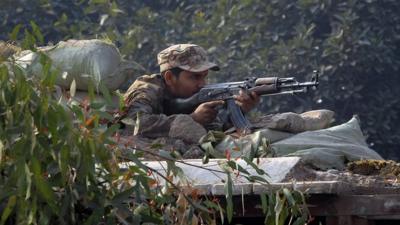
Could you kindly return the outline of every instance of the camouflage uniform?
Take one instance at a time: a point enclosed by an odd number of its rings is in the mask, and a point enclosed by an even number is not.
[[[137,133],[143,136],[153,138],[171,136],[170,131],[173,124],[177,119],[182,114],[165,115],[164,102],[172,98],[167,89],[163,77],[159,74],[145,75],[139,78],[132,84],[124,95],[125,107],[125,111],[120,118],[129,118],[136,122],[139,115],[139,126],[136,127]],[[186,71],[197,72],[208,70],[208,69],[215,70],[219,69],[217,65],[208,61],[205,50],[196,45],[186,44],[172,46],[162,51],[158,55],[158,63],[160,66],[160,73],[169,69],[178,67]],[[183,126],[192,126],[199,132],[199,136],[205,134],[206,131],[201,131],[201,125],[195,122],[192,118],[178,119],[186,122]],[[134,127],[128,125],[124,133],[126,135],[133,134]],[[212,128],[219,127],[214,124],[211,124]]]

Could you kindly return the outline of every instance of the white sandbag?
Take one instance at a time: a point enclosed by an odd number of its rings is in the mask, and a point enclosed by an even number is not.
[[[47,55],[52,61],[53,69],[57,69],[59,73],[56,80],[56,84],[64,88],[69,88],[73,79],[76,81],[76,88],[80,90],[87,90],[89,82],[93,82],[97,87],[102,83],[110,90],[114,90],[120,87],[126,81],[129,74],[128,70],[133,70],[134,66],[123,62],[120,54],[117,48],[111,43],[101,40],[94,39],[92,40],[74,40],[62,41],[54,46],[37,48],[39,51]],[[42,66],[39,61],[39,54],[31,51],[24,51],[16,57],[16,63],[25,68],[31,73],[36,76],[42,75]]]

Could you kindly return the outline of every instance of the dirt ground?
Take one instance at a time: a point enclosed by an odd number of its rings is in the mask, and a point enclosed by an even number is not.
[[[400,194],[400,181],[399,174],[400,164],[393,161],[383,160],[362,160],[358,161],[352,162],[347,165],[347,169],[343,171],[335,170],[334,169],[325,171],[316,170],[308,166],[301,163],[294,167],[283,182],[300,181],[339,181],[345,183],[354,188],[352,191],[356,193],[366,192],[373,193],[395,193]]]

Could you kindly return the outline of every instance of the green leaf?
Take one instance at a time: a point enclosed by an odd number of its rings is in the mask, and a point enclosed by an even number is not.
[[[20,24],[19,24],[15,26],[12,31],[9,35],[9,39],[15,41],[17,40],[18,36],[19,33],[22,25]]]
[[[250,173],[240,165],[236,163],[233,161],[228,161],[228,165],[232,168],[237,170],[241,172],[242,173],[249,175],[250,175]]]
[[[112,121],[114,118],[111,113],[99,110],[99,111],[94,112],[100,116],[100,118],[105,119],[109,121]]]
[[[146,171],[147,171],[148,167],[149,166],[144,165],[134,154],[128,154],[126,157],[134,163],[140,168]]]
[[[4,225],[10,215],[14,209],[15,205],[16,205],[17,197],[14,195],[13,195],[9,197],[6,207],[3,210],[3,212],[1,218],[1,225]]]
[[[292,206],[296,205],[296,202],[293,197],[292,194],[289,189],[285,188],[283,188],[283,192],[290,205]]]
[[[159,150],[158,155],[164,159],[173,161],[177,160],[173,157],[172,157],[171,153],[167,151],[163,150]]]
[[[34,21],[30,21],[30,24],[32,28],[33,33],[36,37],[37,41],[38,40],[40,44],[44,44],[44,38],[41,32],[39,27],[38,26]]]
[[[209,161],[209,155],[205,154],[202,159],[202,164],[207,164]]]
[[[206,213],[209,213],[210,211],[207,207],[203,206],[206,204],[203,202],[200,203],[196,202],[192,202],[193,205],[194,203],[195,208],[202,211]],[[217,206],[215,205],[217,204],[213,205],[213,206]]]
[[[246,163],[252,167],[259,175],[267,175],[264,170],[261,169],[254,163],[250,159],[246,157],[242,157],[242,159],[246,161]]]
[[[106,101],[106,102],[108,105],[112,105],[112,99],[109,91],[107,87],[101,82],[100,85],[100,87],[99,87],[103,96]]]
[[[5,148],[3,143],[0,139],[0,162],[3,162],[3,155],[4,153],[2,152],[5,152]]]
[[[14,209],[15,205],[17,202],[17,196],[14,195],[9,198],[8,197],[8,201],[6,207],[5,207],[1,216],[1,225],[5,224],[5,223],[10,215]]]
[[[73,97],[75,96],[76,92],[76,83],[75,79],[73,79],[70,86],[70,96]]]
[[[36,40],[34,36],[26,29],[24,29],[24,34],[25,36],[22,43],[22,47],[25,49],[29,49],[33,51],[36,51],[35,46]]]
[[[90,3],[95,4],[104,4],[108,3],[108,0],[90,0]]]
[[[135,188],[137,187],[133,187],[126,190],[115,195],[111,201],[111,204],[116,205],[122,204],[123,203],[129,200],[129,199],[135,191]]]
[[[262,207],[263,212],[265,215],[268,211],[268,204],[267,195],[265,193],[261,193],[260,196]]]
[[[250,176],[252,180],[253,178],[254,180],[262,182],[268,184],[269,183],[268,180],[267,180],[264,178],[260,176]]]
[[[25,174],[27,185],[26,191],[25,200],[28,200],[31,196],[31,191],[32,181],[31,177],[32,175],[27,164],[25,162]]]
[[[43,178],[43,174],[41,172],[40,163],[35,157],[31,157],[31,164],[34,177],[35,185],[39,193],[44,199],[53,211],[55,213],[59,212],[58,211],[56,205],[56,198],[50,184]]]
[[[87,220],[84,224],[84,225],[99,224],[102,220],[104,213],[104,208],[102,207],[97,207]]]
[[[136,119],[134,127],[134,130],[133,135],[137,135],[139,134],[140,124],[140,119],[141,113],[139,112],[137,112]]]
[[[293,224],[294,225],[303,225],[307,223],[307,219],[302,217],[298,217],[300,218],[297,218]]]
[[[120,125],[118,124],[114,124],[108,128],[107,129],[104,133],[104,137],[111,137],[111,135],[112,135],[119,129]]]
[[[204,149],[206,155],[213,156],[211,157],[218,158],[224,158],[224,154],[215,150],[211,142],[203,142],[205,143],[201,143],[201,145],[200,145],[202,149]]]
[[[231,223],[233,216],[233,198],[232,200],[233,194],[233,184],[232,180],[231,175],[228,171],[227,174],[227,181],[224,186],[226,201],[227,201],[226,210],[228,221],[230,223]]]
[[[90,108],[97,110],[98,110],[104,107],[105,105],[105,103],[100,101],[92,101],[94,102],[90,102]]]
[[[62,177],[63,175],[63,180],[67,181],[68,178],[66,176],[68,173],[68,165],[70,161],[70,151],[67,146],[63,146],[60,152],[59,161],[59,165],[61,173]]]
[[[287,199],[283,189],[279,189],[281,190],[276,191],[275,197],[276,200],[274,209],[275,211],[275,223],[281,225],[283,225],[289,215],[289,211],[290,207],[287,203]]]

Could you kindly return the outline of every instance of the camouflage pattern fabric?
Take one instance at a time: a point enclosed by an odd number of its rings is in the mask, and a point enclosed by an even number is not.
[[[128,89],[124,96],[125,106],[125,110],[120,119],[127,118],[136,122],[139,115],[139,126],[136,126],[137,134],[152,138],[166,136],[168,135],[171,124],[175,118],[175,115],[168,116],[164,114],[163,101],[169,97],[162,77],[158,74],[151,75],[145,75],[137,79]],[[131,123],[124,122],[127,120],[121,120],[126,126],[124,135],[132,135],[134,131],[134,128]]]
[[[193,127],[193,131],[187,131],[187,136],[191,135],[200,136],[206,133],[206,130],[222,130],[223,124],[225,117],[218,117],[214,122],[210,124],[202,131],[202,126],[196,122],[187,114],[184,121],[181,119],[185,117],[181,114],[165,115],[164,102],[172,98],[172,97],[167,90],[162,76],[158,74],[154,74],[152,75],[145,75],[139,78],[132,84],[124,95],[125,109],[123,113],[117,116],[117,120],[125,124],[125,130],[121,133],[125,136],[134,134],[134,130],[136,130],[135,135],[139,135],[150,138],[167,137],[172,137],[176,138],[178,134],[171,133],[171,126],[178,124],[176,120],[182,120],[181,124],[188,130]],[[181,137],[182,139],[193,143],[201,137],[189,138]]]
[[[160,52],[157,56],[158,65],[160,66],[160,72],[166,71],[166,70],[174,68],[180,68],[187,71],[195,72],[199,72],[207,70],[219,70],[219,67],[214,63],[208,60],[207,52],[201,47],[197,45],[191,44],[178,44],[169,47]]]

